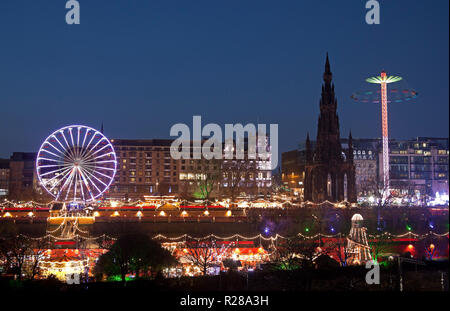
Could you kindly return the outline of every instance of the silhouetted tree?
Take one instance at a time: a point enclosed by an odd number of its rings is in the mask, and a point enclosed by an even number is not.
[[[108,252],[99,257],[99,259],[94,269],[94,274],[98,276],[103,275],[111,276],[116,275],[120,275],[123,282],[127,274],[134,272],[137,278],[142,273],[157,272],[166,267],[172,266],[176,264],[176,260],[169,251],[161,247],[159,243],[152,240],[146,235],[142,234],[128,234],[120,237],[110,248]]]
[[[32,240],[22,235],[17,235],[11,237],[0,239],[0,255],[5,263],[6,265],[6,270],[10,270],[16,275],[17,275],[19,280],[22,280],[23,270],[27,257],[31,255],[32,251]]]
[[[391,240],[391,236],[387,234],[384,233],[379,235],[368,239],[368,243],[369,245],[372,258],[374,261],[378,261],[379,256],[388,251],[389,248],[392,242]]]
[[[243,189],[247,189],[248,183],[253,183],[253,187],[255,182],[257,170],[256,169],[256,160],[225,160],[222,165],[223,180],[225,193],[231,200],[233,204],[237,196]]]
[[[204,275],[206,275],[208,268],[213,266],[215,264],[219,264],[230,249],[228,246],[217,246],[214,240],[206,241],[192,240],[186,242],[186,247],[184,250],[185,253],[183,257],[190,262],[195,266],[199,267]]]

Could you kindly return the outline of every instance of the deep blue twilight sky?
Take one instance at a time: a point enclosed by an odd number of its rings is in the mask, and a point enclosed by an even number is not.
[[[250,122],[279,123],[280,151],[292,149],[305,139],[307,130],[315,137],[325,53],[329,52],[339,106],[342,136],[347,136],[350,128],[354,137],[378,137],[380,133],[380,108],[376,105],[356,104],[350,100],[351,93],[362,86],[366,77],[377,74],[381,69],[404,76],[408,84],[420,93],[414,104],[397,104],[390,107],[390,135],[395,138],[411,138],[415,136],[449,136],[449,0],[381,0],[381,25],[365,24],[365,0],[226,1],[220,0],[193,1],[119,0],[79,0],[81,7],[81,25],[65,24],[65,0],[28,1],[22,0],[0,0],[0,157],[9,157],[12,151],[36,151],[44,138],[58,127],[75,123],[88,125],[99,128],[103,120],[106,135],[111,138],[168,138],[171,125],[180,122],[191,124],[193,114],[202,114],[204,123],[246,123]]]

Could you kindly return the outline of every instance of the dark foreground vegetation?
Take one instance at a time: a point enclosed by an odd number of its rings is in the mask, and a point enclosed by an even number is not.
[[[400,290],[400,274],[395,264],[391,266],[381,266],[380,284],[368,285],[365,280],[365,276],[368,270],[364,266],[313,269],[279,270],[264,269],[260,271],[244,272],[231,271],[214,276],[165,278],[160,274],[151,279],[145,278],[124,282],[119,281],[113,282],[92,282],[75,285],[64,284],[55,279],[18,281],[4,277],[0,279],[0,291],[20,294],[80,293],[95,294],[104,292],[121,294],[144,291],[155,291],[159,292],[170,291],[194,292],[199,291],[324,291],[390,291],[395,292]],[[428,262],[425,267],[407,263],[403,264],[402,269],[403,291],[448,291],[448,261]]]

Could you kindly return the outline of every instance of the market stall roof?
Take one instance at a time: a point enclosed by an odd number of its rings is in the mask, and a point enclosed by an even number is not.
[[[177,210],[180,209],[175,205],[168,203],[166,203],[162,205],[157,208],[158,211],[164,211],[162,210],[166,211]]]

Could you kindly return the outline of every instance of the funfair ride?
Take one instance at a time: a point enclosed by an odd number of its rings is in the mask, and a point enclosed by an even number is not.
[[[383,182],[383,200],[389,195],[389,142],[388,119],[388,104],[393,103],[398,103],[407,102],[417,97],[417,92],[414,90],[407,87],[393,88],[388,92],[387,84],[398,82],[402,80],[402,77],[398,76],[388,76],[384,70],[379,76],[370,77],[365,80],[372,84],[378,84],[381,86],[379,90],[367,90],[354,92],[351,97],[356,102],[381,104],[382,120],[382,138]]]
[[[117,161],[114,149],[110,141],[100,132],[90,127],[81,125],[70,125],[57,130],[47,137],[40,147],[36,161],[36,166],[37,176],[41,186],[55,199],[53,201],[74,204],[86,204],[100,198],[109,187],[114,179],[116,173]]]

